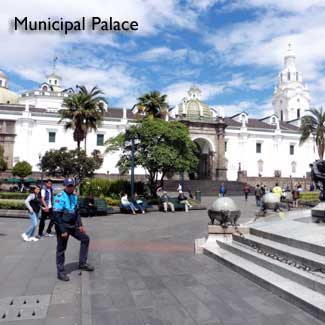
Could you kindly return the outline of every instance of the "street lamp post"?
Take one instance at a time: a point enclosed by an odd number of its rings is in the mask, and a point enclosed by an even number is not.
[[[184,190],[184,171],[181,171],[180,174],[180,182],[182,190],[183,192]]]
[[[134,152],[135,150],[134,145],[134,141],[135,141],[133,137],[131,140],[131,198],[133,198],[134,194],[134,182],[135,184],[134,179]]]
[[[41,172],[41,187],[43,187],[43,169],[41,165],[41,161],[42,157],[41,153],[39,153],[39,157]]]

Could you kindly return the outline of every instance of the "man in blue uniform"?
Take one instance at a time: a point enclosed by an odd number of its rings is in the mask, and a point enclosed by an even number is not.
[[[57,241],[56,259],[58,278],[63,281],[69,281],[69,276],[64,272],[65,252],[69,236],[72,236],[81,242],[80,246],[79,265],[79,269],[87,271],[93,271],[94,267],[87,262],[89,242],[89,238],[84,229],[79,215],[77,210],[78,200],[77,195],[74,194],[75,186],[74,180],[70,178],[66,178],[64,181],[65,188],[54,197],[53,216],[55,224]]]

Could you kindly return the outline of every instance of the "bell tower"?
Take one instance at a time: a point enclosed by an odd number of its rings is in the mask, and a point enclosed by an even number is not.
[[[278,76],[278,84],[275,88],[273,95],[272,104],[273,105],[275,114],[279,117],[280,121],[290,121],[300,119],[310,107],[310,95],[307,86],[303,84],[301,73],[298,70],[296,64],[296,57],[291,45],[289,43],[287,52],[284,58],[284,67]]]

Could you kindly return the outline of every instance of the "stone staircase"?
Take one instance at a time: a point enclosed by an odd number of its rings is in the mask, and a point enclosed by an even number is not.
[[[188,189],[191,189],[192,193],[195,194],[195,191],[201,190],[202,196],[216,196],[219,192],[219,188],[222,182],[218,181],[206,180],[184,180],[184,191],[188,191]],[[227,195],[243,195],[244,183],[235,181],[224,181],[227,191]],[[169,192],[175,192],[180,182],[179,180],[164,180],[164,189]],[[251,192],[253,190],[251,187]]]
[[[248,234],[242,235],[209,235],[208,240],[201,247],[203,253],[221,262],[233,270],[243,275],[251,280],[304,310],[320,320],[325,321],[325,273],[325,252],[325,248],[324,244],[318,244],[284,236],[274,233],[256,228],[250,228]]]

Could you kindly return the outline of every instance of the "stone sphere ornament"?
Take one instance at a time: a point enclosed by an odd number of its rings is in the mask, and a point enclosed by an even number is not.
[[[222,227],[226,227],[230,225],[233,226],[238,226],[237,221],[239,218],[241,213],[232,199],[228,197],[220,197],[215,200],[211,207],[208,211],[208,215],[211,221],[211,225],[213,225],[215,221],[219,222],[219,223]]]
[[[280,203],[280,199],[277,194],[271,193],[267,193],[263,196],[262,200],[265,205],[265,208],[268,209],[275,210],[279,209]]]

